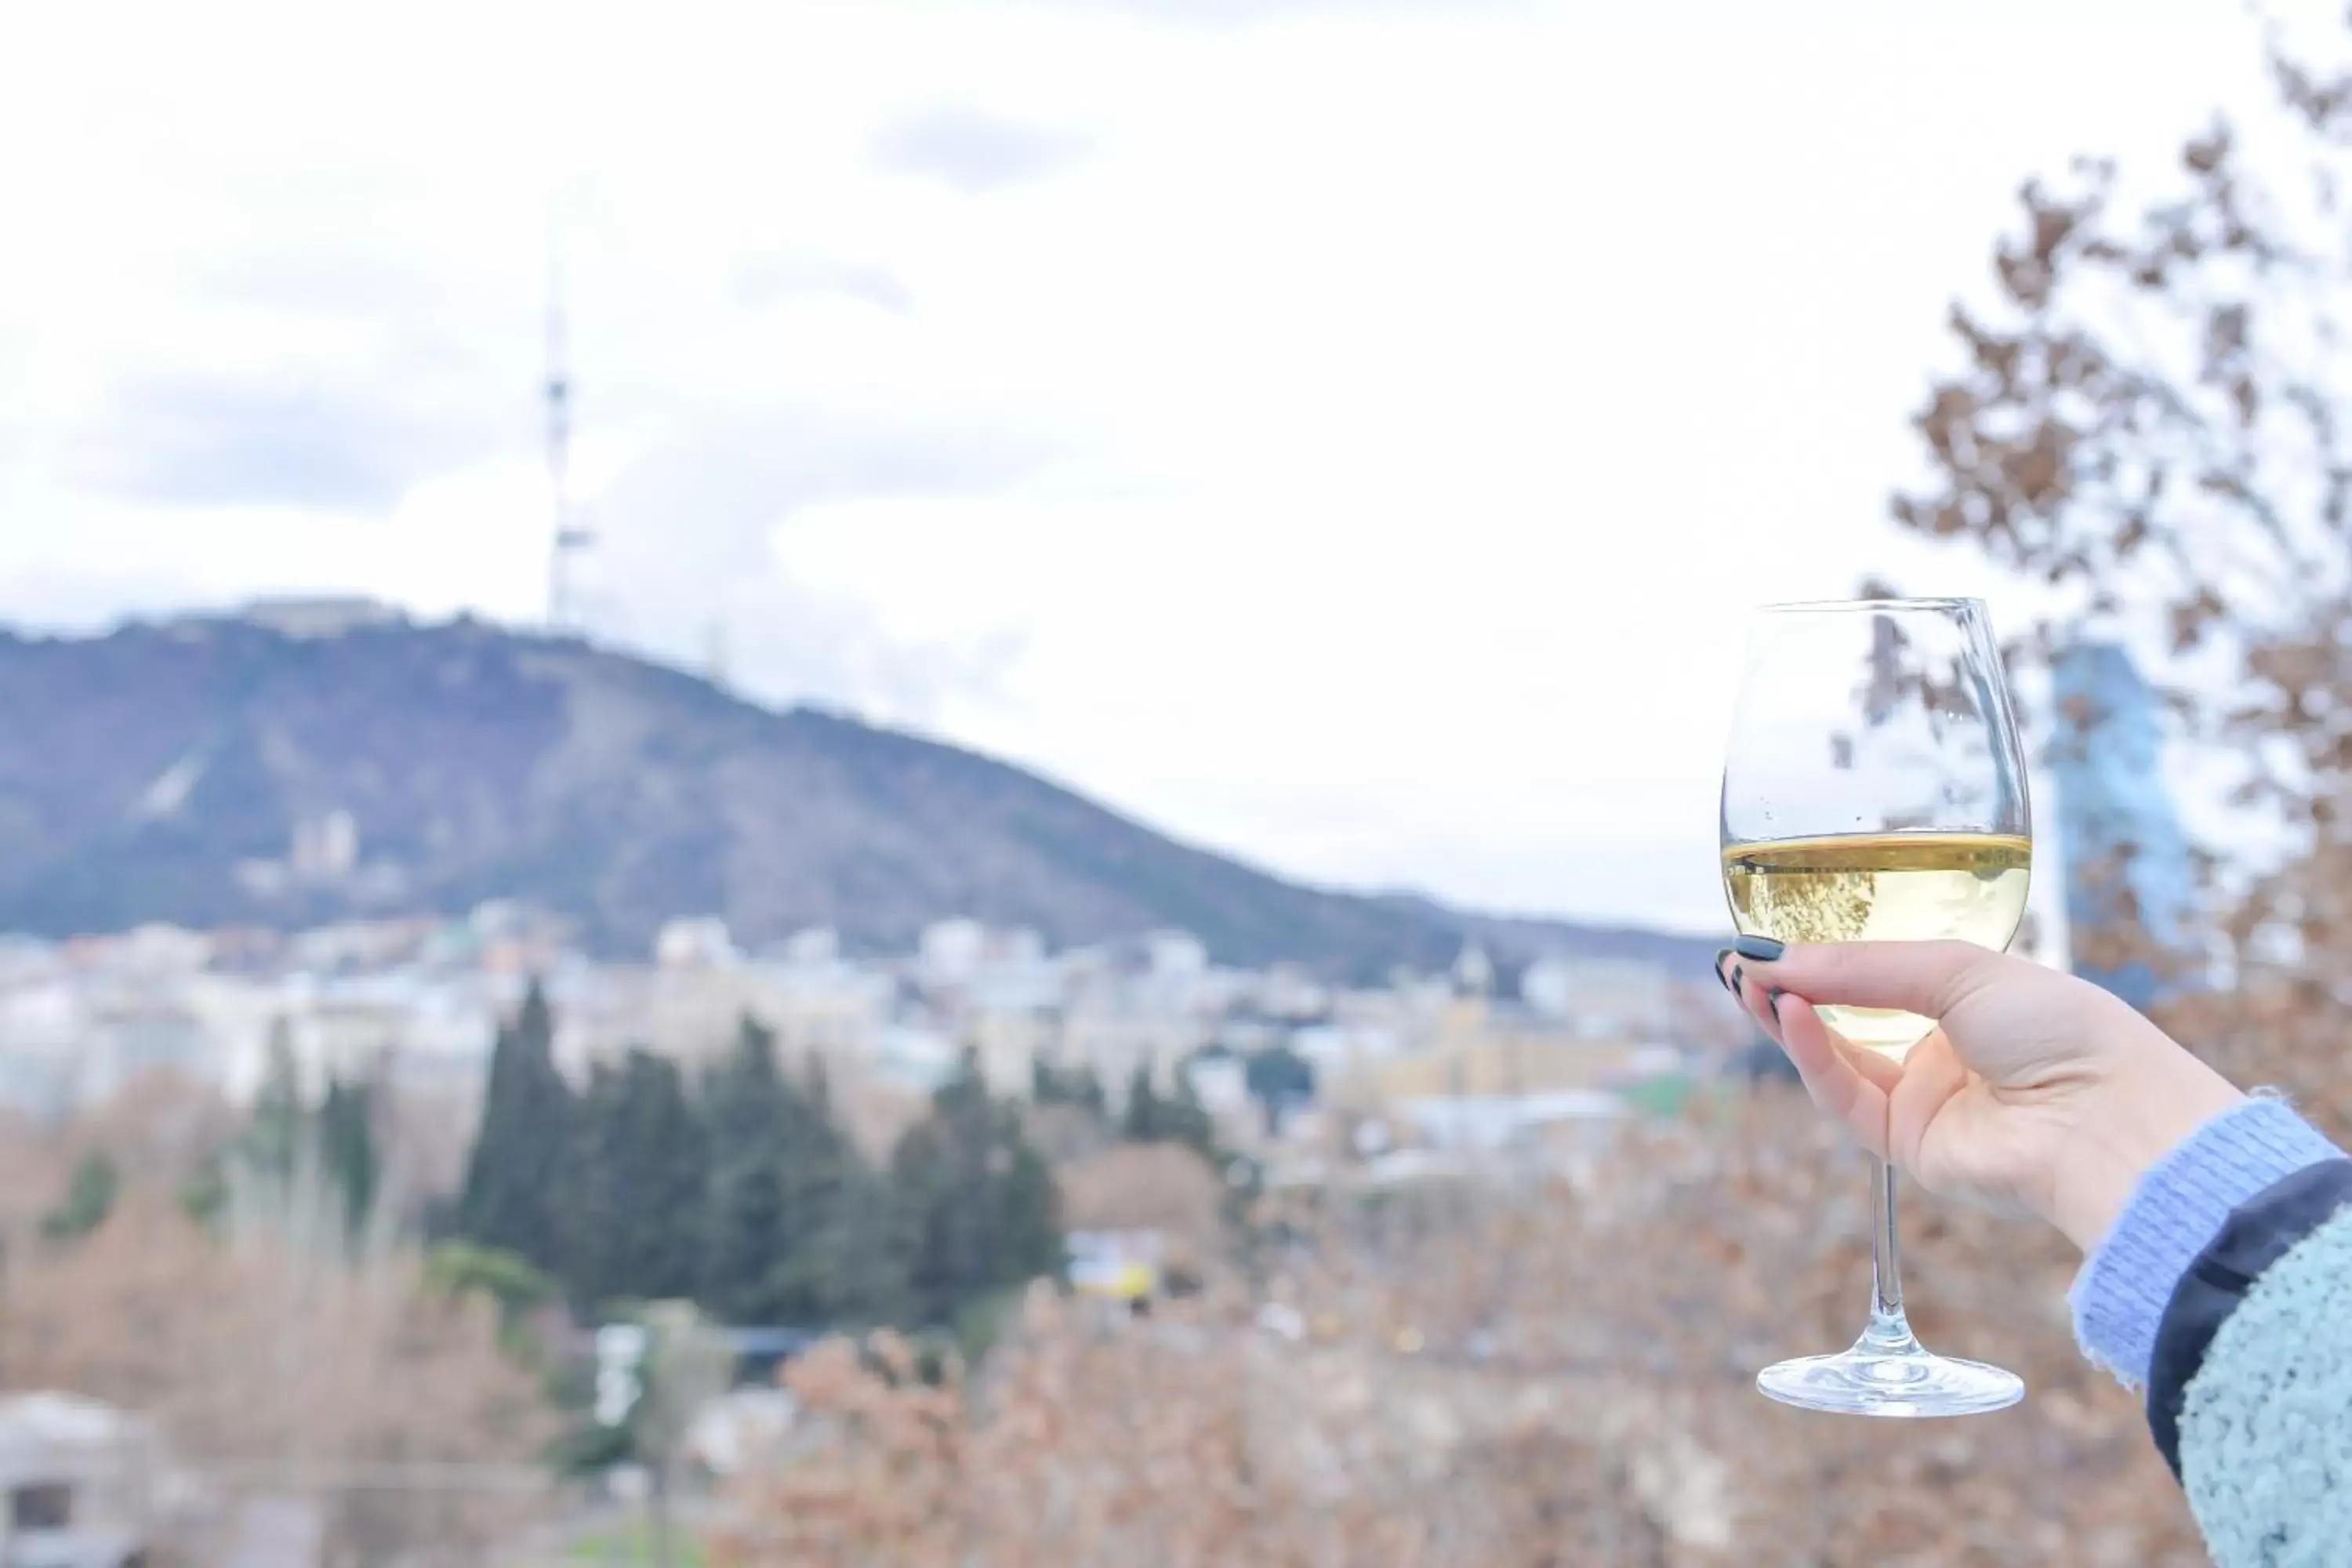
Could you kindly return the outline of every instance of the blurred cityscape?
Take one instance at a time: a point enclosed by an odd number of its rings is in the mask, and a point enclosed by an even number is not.
[[[290,1050],[303,1086],[317,1092],[331,1080],[378,1083],[464,1131],[478,1114],[495,1036],[536,979],[555,1009],[554,1061],[575,1084],[642,1047],[697,1072],[712,1064],[747,1016],[772,1030],[786,1062],[823,1060],[838,1085],[912,1105],[929,1098],[969,1054],[992,1095],[1027,1100],[1043,1074],[1085,1074],[1119,1111],[1133,1083],[1195,1095],[1239,1146],[1316,1150],[1343,1123],[1351,1143],[1475,1152],[1514,1146],[1553,1122],[1606,1122],[1642,1107],[1671,1111],[1697,1081],[1720,1079],[1750,1038],[1717,985],[1638,961],[1549,956],[1526,965],[1505,989],[1483,950],[1467,945],[1449,971],[1359,988],[1320,981],[1301,965],[1246,970],[1213,965],[1198,939],[1172,930],[1119,943],[1049,952],[1036,933],[955,918],[932,924],[912,953],[848,956],[832,930],[804,931],[758,952],[740,951],[717,916],[671,920],[643,963],[602,963],[567,942],[562,921],[522,904],[490,903],[462,919],[379,919],[283,933],[258,929],[203,933],[164,925],[57,942],[0,938],[0,1107],[50,1124],[105,1103],[142,1074],[162,1071],[247,1106],[263,1082],[273,1042]],[[446,1166],[419,1176],[447,1185],[459,1173]]]
[[[667,918],[637,957],[601,956],[572,916],[512,898],[453,916],[357,916],[304,928],[148,922],[111,934],[0,937],[0,1105],[20,1169],[0,1246],[38,1248],[0,1280],[0,1369],[74,1365],[43,1327],[43,1305],[95,1325],[142,1304],[77,1276],[102,1266],[103,1239],[164,1225],[176,1247],[206,1231],[299,1276],[324,1258],[335,1286],[494,1302],[503,1357],[544,1384],[540,1439],[414,1474],[366,1445],[315,1475],[268,1457],[287,1436],[184,1385],[134,1381],[127,1406],[92,1401],[92,1386],[124,1393],[104,1358],[0,1411],[0,1441],[17,1445],[16,1531],[110,1564],[154,1543],[222,1563],[283,1563],[371,1534],[353,1500],[415,1489],[474,1499],[480,1516],[377,1527],[401,1551],[555,1552],[635,1522],[656,1493],[706,1531],[720,1484],[794,1430],[793,1402],[772,1380],[826,1334],[897,1325],[930,1354],[980,1354],[1037,1275],[1122,1315],[1241,1285],[1234,1238],[1282,1233],[1298,1199],[1423,1203],[1428,1194],[1587,1181],[1626,1126],[1667,1123],[1779,1067],[1703,966],[1642,955],[1704,945],[1498,923],[1503,962],[1470,936],[1433,972],[1324,963],[1219,963],[1201,937],[1173,928],[1054,950],[1035,929],[946,917],[893,952],[820,926],[744,944],[719,912]],[[283,901],[290,891],[372,903],[352,812],[295,814],[282,857],[237,860],[229,897]],[[253,613],[269,657],[373,634],[379,689],[406,655],[399,616],[271,604]],[[141,793],[131,831],[192,834],[219,809],[201,748]],[[1336,1320],[1260,1297],[1253,1332],[1328,1334]],[[217,647],[217,620],[187,625]]]

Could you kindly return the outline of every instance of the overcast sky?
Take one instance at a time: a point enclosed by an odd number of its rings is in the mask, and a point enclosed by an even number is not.
[[[427,613],[542,614],[548,510],[537,400],[550,233],[558,237],[579,394],[578,487],[603,542],[579,573],[592,632],[699,667],[719,647],[735,683],[766,700],[821,699],[1016,758],[1180,835],[1320,881],[1414,886],[1485,906],[1716,927],[1714,800],[1742,609],[1756,601],[1844,595],[1870,570],[1930,592],[2007,592],[1979,565],[1896,538],[1884,499],[1916,464],[1905,419],[1937,363],[1948,299],[1979,291],[2019,180],[2088,151],[2158,159],[2253,76],[2254,36],[2226,0],[1674,5],[1671,24],[1613,21],[1626,5],[1468,0],[866,0],[620,7],[404,4],[362,26],[331,5],[50,5],[11,23],[0,95],[0,616],[59,627],[277,591],[362,590]]]

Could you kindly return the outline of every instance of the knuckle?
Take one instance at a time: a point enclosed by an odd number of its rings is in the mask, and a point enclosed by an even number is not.
[[[1936,988],[1939,1015],[1954,1009],[1997,980],[2005,957],[1997,952],[1961,941],[1949,941],[1938,943],[1940,979]]]

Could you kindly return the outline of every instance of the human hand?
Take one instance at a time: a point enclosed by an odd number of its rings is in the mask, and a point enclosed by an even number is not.
[[[2095,986],[2054,970],[1966,942],[1858,942],[1790,946],[1750,935],[1717,957],[1718,975],[1794,1063],[1814,1104],[1842,1121],[1861,1142],[1934,1192],[1969,1191],[2014,1200],[2055,1225],[2086,1252],[2104,1236],[2142,1173],[2208,1119],[2245,1097],[2126,1004]],[[1937,1020],[1939,1026],[1897,1061],[1843,1042],[1818,1016],[1815,1003],[1895,1008]]]

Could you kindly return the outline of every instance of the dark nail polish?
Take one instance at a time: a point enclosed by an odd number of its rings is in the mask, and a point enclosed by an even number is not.
[[[1768,1007],[1775,1021],[1779,1021],[1779,1005],[1780,998],[1786,994],[1785,989],[1777,986],[1768,989]]]
[[[1736,964],[1731,973],[1730,988],[1735,995],[1744,1001],[1744,993],[1742,989],[1742,980],[1745,967]]]
[[[1742,957],[1759,962],[1772,962],[1780,959],[1785,952],[1785,943],[1768,936],[1743,935],[1735,942],[1735,949]]]
[[[1731,991],[1731,984],[1726,966],[1726,962],[1733,956],[1733,949],[1727,948],[1718,951],[1714,961],[1714,970],[1720,984],[1727,991]]]

